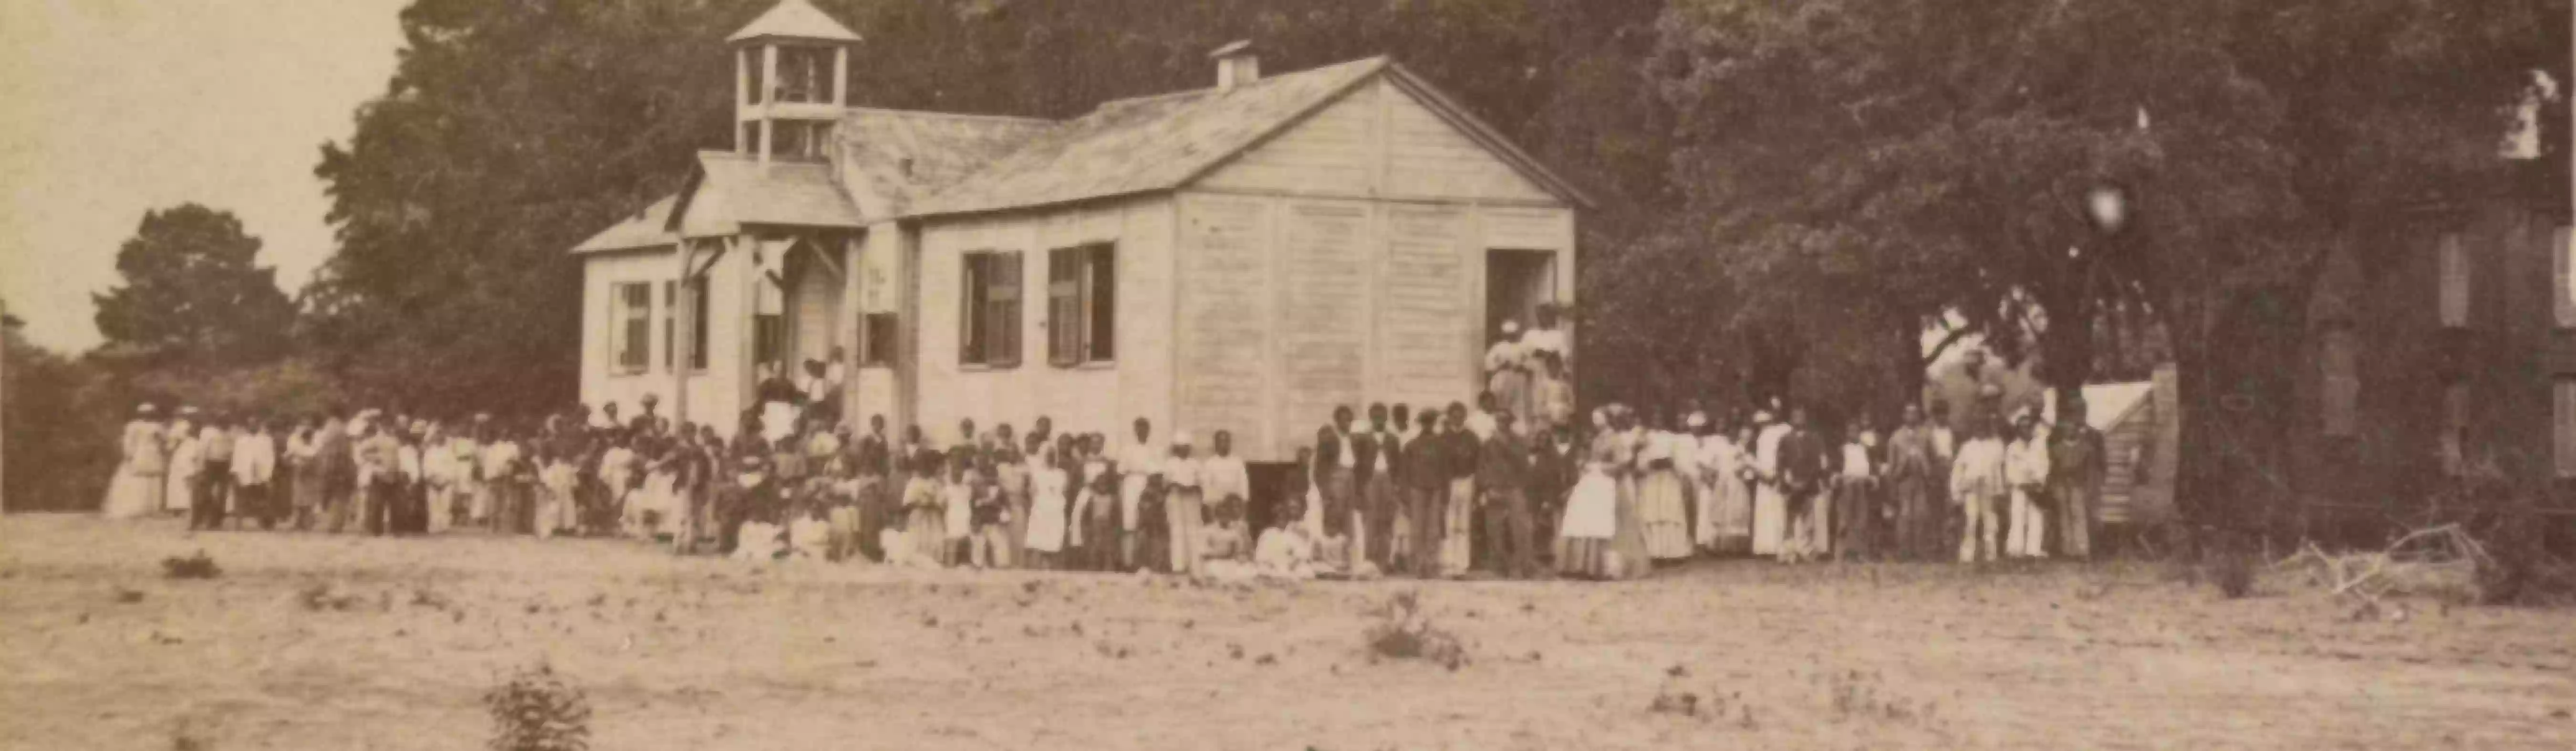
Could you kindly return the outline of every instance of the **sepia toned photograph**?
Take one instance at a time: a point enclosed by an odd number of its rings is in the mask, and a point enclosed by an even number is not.
[[[2571,0],[0,0],[0,750],[1243,749],[2576,749],[2576,17]]]

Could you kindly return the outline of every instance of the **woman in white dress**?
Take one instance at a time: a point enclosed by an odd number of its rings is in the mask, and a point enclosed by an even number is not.
[[[1778,456],[1780,443],[1792,431],[1786,424],[1773,422],[1771,412],[1757,412],[1754,419],[1757,426],[1750,464],[1754,475],[1754,496],[1750,547],[1755,556],[1778,555],[1784,552],[1784,540],[1787,530],[1787,497],[1783,490]]]
[[[1633,435],[1638,444],[1634,469],[1637,474],[1638,518],[1648,554],[1653,560],[1666,561],[1688,558],[1692,550],[1688,521],[1689,490],[1683,475],[1682,434],[1664,429],[1668,427],[1658,414],[1655,419],[1640,423]]]
[[[1622,458],[1606,433],[1586,453],[1582,474],[1570,492],[1559,527],[1560,549],[1557,557],[1560,571],[1569,575],[1588,577],[1605,577],[1609,575],[1608,548],[1617,531],[1618,484],[1614,473]]]
[[[169,437],[170,452],[163,497],[163,511],[183,514],[189,513],[193,506],[193,492],[195,480],[203,470],[202,444],[198,437],[198,428],[184,417],[178,421]]]
[[[1703,447],[1711,498],[1709,527],[1713,536],[1710,550],[1723,554],[1741,554],[1750,552],[1753,521],[1753,490],[1749,481],[1753,474],[1748,448],[1755,436],[1750,428],[1736,427],[1731,434],[1721,431],[1705,437]]]
[[[1058,554],[1062,551],[1068,526],[1068,474],[1060,466],[1060,457],[1054,451],[1035,451],[1030,454],[1036,461],[1029,475],[1030,509],[1023,549],[1030,555],[1025,567],[1040,570],[1054,570],[1057,566]]]
[[[113,476],[102,509],[104,517],[114,519],[130,519],[144,517],[161,507],[169,459],[165,453],[164,426],[159,422],[155,405],[146,403],[138,406],[136,416],[125,426],[120,443],[122,458]]]

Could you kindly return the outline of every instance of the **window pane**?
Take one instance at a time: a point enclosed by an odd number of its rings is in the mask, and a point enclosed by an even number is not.
[[[2562,477],[2576,477],[2576,379],[2560,378],[2553,382],[2553,428],[2552,432],[2556,475]]]
[[[1106,361],[1114,359],[1116,290],[1114,246],[1101,245],[1090,248],[1087,254],[1090,288],[1086,290],[1089,324],[1086,358],[1091,361]]]
[[[1080,361],[1080,342],[1084,327],[1081,317],[1081,264],[1072,249],[1057,249],[1049,251],[1049,300],[1048,321],[1050,362],[1060,366]]]
[[[2554,229],[2549,250],[2555,271],[2554,318],[2556,325],[2563,327],[2576,327],[2576,274],[2571,274],[2571,269],[2576,269],[2576,237],[2571,237],[2570,226],[2559,226]]]
[[[706,369],[708,362],[710,307],[710,286],[702,279],[691,281],[693,302],[691,314],[692,328],[690,367],[697,370]]]

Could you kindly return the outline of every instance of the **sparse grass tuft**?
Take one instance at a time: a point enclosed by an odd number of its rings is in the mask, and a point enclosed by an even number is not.
[[[1469,662],[1463,643],[1452,634],[1439,628],[1420,612],[1419,598],[1415,591],[1397,593],[1380,611],[1380,620],[1368,627],[1366,641],[1373,655],[1393,659],[1419,659],[1434,662],[1455,672]]]
[[[191,556],[183,557],[167,557],[162,562],[166,578],[175,579],[214,579],[221,576],[221,569],[205,551],[199,550]]]
[[[590,709],[582,692],[566,683],[547,664],[542,663],[523,669],[486,694],[484,702],[495,726],[494,735],[487,747],[494,751],[583,751],[588,750]]]

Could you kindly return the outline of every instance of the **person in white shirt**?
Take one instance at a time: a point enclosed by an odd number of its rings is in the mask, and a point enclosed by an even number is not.
[[[1202,545],[1205,555],[1238,558],[1244,556],[1248,536],[1245,521],[1250,491],[1247,466],[1241,458],[1232,454],[1232,438],[1229,431],[1219,430],[1213,434],[1213,455],[1201,461],[1199,471],[1203,498],[1207,499],[1214,523],[1207,528],[1209,543]],[[1234,543],[1230,547],[1223,544],[1228,538]]]
[[[2004,553],[2008,557],[2045,558],[2048,554],[2044,548],[2045,514],[2040,505],[2040,495],[2048,480],[2051,462],[2044,433],[2038,429],[2039,419],[2026,411],[2016,421],[2013,441],[2006,449],[2006,476],[2011,500],[2010,515]]]
[[[1833,547],[1838,558],[1857,558],[1876,554],[1878,542],[1875,532],[1880,519],[1881,508],[1879,503],[1885,460],[1875,429],[1864,418],[1852,421],[1848,439],[1841,448],[1841,466],[1835,490],[1836,499],[1833,506],[1839,513],[1834,526],[1820,532],[1830,531],[1836,538]]]
[[[1998,546],[1999,531],[1996,505],[2007,491],[2005,447],[1998,435],[1999,430],[1990,420],[1974,424],[1968,439],[1958,445],[1950,474],[1950,490],[1955,504],[1961,506],[1964,519],[1959,555],[1962,563],[1994,560]]]
[[[263,530],[273,530],[279,517],[274,481],[278,458],[275,427],[268,423],[252,419],[245,421],[246,433],[237,439],[231,466],[232,481],[236,487],[235,497],[239,513],[233,517],[236,530],[243,526],[243,516],[255,517]]]
[[[1489,347],[1483,358],[1486,390],[1492,400],[1479,399],[1480,412],[1488,414],[1497,409],[1508,409],[1516,415],[1535,414],[1530,389],[1531,365],[1522,345],[1520,325],[1515,321],[1507,320],[1501,324],[1501,333]],[[1481,428],[1471,421],[1470,429],[1476,431],[1480,440],[1491,439],[1490,423]]]
[[[1254,553],[1254,564],[1259,578],[1293,582],[1313,579],[1316,575],[1315,543],[1305,535],[1298,520],[1303,517],[1302,504],[1293,501],[1283,506],[1283,511],[1270,529],[1262,533]]]
[[[1193,437],[1188,431],[1179,431],[1172,439],[1168,456],[1162,460],[1161,468],[1166,490],[1164,506],[1169,568],[1172,573],[1189,574],[1196,567],[1204,540],[1204,501],[1201,460],[1194,456]]]
[[[1570,377],[1574,364],[1570,354],[1566,332],[1558,328],[1558,308],[1552,304],[1543,304],[1537,308],[1535,315],[1535,326],[1520,337],[1519,342],[1524,358],[1532,358],[1541,353],[1548,353],[1556,359],[1563,373]]]
[[[1030,513],[1023,546],[1028,555],[1024,567],[1037,570],[1053,570],[1059,567],[1058,558],[1063,549],[1069,525],[1069,473],[1060,465],[1063,458],[1055,451],[1033,450],[1030,456]],[[1044,441],[1033,434],[1028,441],[1034,448]]]
[[[1119,508],[1119,564],[1124,571],[1140,568],[1146,563],[1139,559],[1138,548],[1141,541],[1143,501],[1148,491],[1154,488],[1162,473],[1163,450],[1151,442],[1151,422],[1138,417],[1133,423],[1134,437],[1122,450],[1116,459],[1116,470],[1120,477]]]

